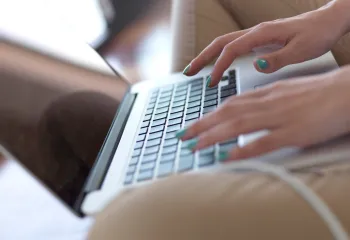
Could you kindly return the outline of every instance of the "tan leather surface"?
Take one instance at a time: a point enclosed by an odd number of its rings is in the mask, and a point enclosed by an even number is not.
[[[332,239],[329,230],[319,217],[302,198],[283,182],[271,176],[255,173],[237,174],[192,175],[179,176],[160,181],[152,185],[127,192],[121,195],[98,216],[90,234],[90,240],[101,239],[145,240],[162,239],[189,239],[193,240],[222,239]],[[338,217],[346,229],[350,233],[350,193],[349,189],[350,177],[350,164],[344,164],[313,172],[300,173],[296,175],[311,188],[325,201]]]

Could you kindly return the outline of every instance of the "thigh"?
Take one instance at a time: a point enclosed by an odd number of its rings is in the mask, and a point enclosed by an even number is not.
[[[215,174],[211,175],[196,175],[180,176],[161,181],[150,186],[127,192],[121,195],[97,217],[95,225],[90,234],[90,239],[113,239],[117,237],[125,240],[132,239],[189,239],[194,240],[219,239],[331,239],[332,237],[326,225],[304,200],[287,185],[279,180],[269,176],[260,174]],[[296,175],[311,188],[326,202],[348,231],[350,230],[350,211],[348,204],[350,197],[348,186],[350,179],[350,164],[325,171],[304,173]]]
[[[270,0],[266,1],[254,0],[222,0],[223,4],[227,7],[237,22],[243,28],[248,28],[256,25],[262,22],[295,16],[303,13],[317,9],[331,1],[329,0]],[[339,65],[350,64],[350,35],[348,34],[341,39],[333,48],[332,51]]]
[[[201,51],[217,37],[240,29],[238,25],[231,16],[227,10],[220,4],[218,0],[175,0],[173,6],[173,50],[172,71],[176,72],[181,71],[190,63],[192,59],[198,55]]]

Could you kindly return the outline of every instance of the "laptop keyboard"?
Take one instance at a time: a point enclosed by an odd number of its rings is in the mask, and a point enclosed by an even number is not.
[[[230,150],[237,144],[237,139],[233,139],[227,142],[218,144],[194,153],[187,149],[185,144],[174,136],[177,131],[193,123],[205,115],[215,110],[217,106],[231,96],[236,94],[236,75],[234,69],[221,79],[227,84],[222,87],[205,88],[206,83],[204,78],[197,78],[186,82],[163,87],[155,90],[151,93],[146,112],[143,119],[134,147],[132,155],[125,175],[124,184],[129,185],[134,183],[147,181],[168,176],[177,173],[182,173],[193,170],[220,164],[218,157],[218,152]]]

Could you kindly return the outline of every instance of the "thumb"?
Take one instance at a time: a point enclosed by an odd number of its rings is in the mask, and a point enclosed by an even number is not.
[[[265,73],[271,73],[276,71],[288,65],[301,62],[303,61],[303,53],[299,51],[298,51],[297,47],[293,44],[289,44],[277,51],[261,56],[254,61],[254,65],[256,69],[260,72]]]

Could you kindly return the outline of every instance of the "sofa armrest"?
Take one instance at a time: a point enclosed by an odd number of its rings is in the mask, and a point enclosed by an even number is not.
[[[172,13],[171,19],[172,23],[172,35],[173,39],[172,43],[172,71],[175,72],[182,71],[185,66],[201,51],[212,41],[219,36],[230,32],[240,30],[239,26],[231,16],[229,12],[227,11],[219,0],[173,0]]]

